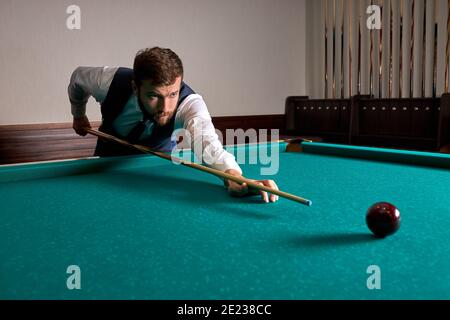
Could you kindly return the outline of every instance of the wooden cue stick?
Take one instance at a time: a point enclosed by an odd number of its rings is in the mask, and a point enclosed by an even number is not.
[[[89,128],[85,128],[86,132],[87,132],[98,137],[113,141],[126,146],[134,148],[144,153],[149,153],[168,160],[202,171],[212,174],[216,176],[234,181],[241,184],[245,183],[252,188],[265,191],[300,203],[311,207],[312,202],[311,200],[305,199],[295,195],[255,183],[246,178],[239,177],[202,165],[183,160],[172,156],[162,152],[155,151],[145,146],[132,144],[126,141],[105,133]]]

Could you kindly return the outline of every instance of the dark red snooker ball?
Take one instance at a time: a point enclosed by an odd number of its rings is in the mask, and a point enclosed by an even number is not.
[[[368,228],[372,231],[375,236],[380,237],[385,237],[394,233],[399,229],[401,220],[400,212],[395,206],[390,203],[386,202],[378,202],[371,206],[368,210],[366,216],[366,221]]]

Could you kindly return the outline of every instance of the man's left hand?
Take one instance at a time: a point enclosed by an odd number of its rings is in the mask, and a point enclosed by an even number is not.
[[[260,194],[263,201],[267,203],[269,202],[276,202],[279,198],[276,194],[269,194],[265,191],[258,189],[250,187],[245,183],[241,184],[231,180],[225,179],[224,183],[228,190],[229,194],[235,197],[241,197],[249,195],[256,195]],[[274,180],[257,180],[247,179],[254,183],[272,188],[278,190],[278,188]],[[229,169],[224,172],[242,178],[242,175],[237,171],[233,169]]]

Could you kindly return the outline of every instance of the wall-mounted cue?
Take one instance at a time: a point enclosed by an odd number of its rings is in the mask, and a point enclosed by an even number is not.
[[[299,197],[295,195],[255,183],[244,177],[239,177],[202,165],[177,158],[165,153],[156,151],[141,145],[132,144],[124,140],[108,134],[89,128],[85,128],[86,132],[101,138],[118,143],[125,146],[136,149],[144,153],[152,154],[159,157],[205,172],[209,173],[222,178],[231,180],[241,184],[246,183],[250,187],[256,189],[265,191],[293,201],[309,206],[313,203],[310,200]]]

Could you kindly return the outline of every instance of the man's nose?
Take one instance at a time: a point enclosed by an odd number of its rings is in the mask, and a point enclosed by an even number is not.
[[[168,99],[166,98],[162,98],[161,100],[160,98],[158,109],[159,112],[164,113],[168,111],[169,103],[168,104]]]

